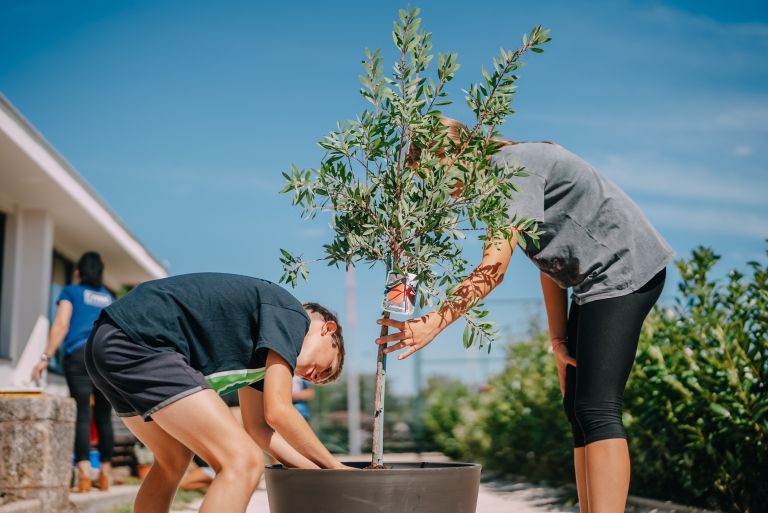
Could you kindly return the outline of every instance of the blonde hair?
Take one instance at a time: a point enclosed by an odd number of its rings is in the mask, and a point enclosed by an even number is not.
[[[345,355],[345,349],[342,328],[335,313],[320,304],[312,302],[307,302],[302,305],[304,309],[308,312],[316,314],[322,318],[324,322],[333,321],[336,325],[336,329],[332,336],[333,344],[337,349],[337,356],[338,366],[334,373],[321,381],[314,383],[319,385],[331,383],[337,380],[341,374],[344,363]]]
[[[451,140],[454,144],[459,145],[462,143],[462,134],[467,134],[471,131],[466,125],[455,119],[444,116],[440,116],[440,123],[447,128],[446,137]],[[422,149],[411,143],[408,149],[406,161],[407,165],[414,168],[421,158]],[[519,143],[518,141],[503,139],[495,139],[494,141],[500,145],[500,147],[515,145]],[[443,151],[438,149],[438,155],[444,157]]]
[[[447,137],[451,139],[454,143],[459,144],[461,140],[461,132],[469,133],[469,128],[458,120],[444,116],[440,116],[440,122],[448,128],[448,132]],[[494,139],[494,142],[499,143],[502,147],[519,144],[519,141],[504,139]]]

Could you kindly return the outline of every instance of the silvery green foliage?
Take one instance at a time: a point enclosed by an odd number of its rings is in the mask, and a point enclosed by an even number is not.
[[[284,176],[287,183],[281,192],[294,192],[293,204],[301,206],[306,220],[322,213],[330,213],[334,238],[325,246],[323,259],[330,265],[385,264],[388,269],[417,274],[420,307],[442,305],[471,270],[470,263],[462,255],[462,241],[470,231],[482,240],[509,239],[513,229],[518,231],[518,244],[538,243],[539,232],[533,220],[509,216],[508,205],[516,191],[510,178],[524,174],[524,170],[493,166],[489,159],[499,148],[497,128],[512,112],[511,105],[521,56],[528,50],[538,53],[549,39],[547,30],[537,27],[523,37],[522,45],[515,51],[501,50],[490,71],[482,69],[483,81],[465,89],[465,100],[475,117],[475,125],[456,142],[446,137],[447,129],[440,121],[440,108],[451,103],[445,89],[459,68],[455,54],[438,54],[436,74],[429,73],[433,59],[430,33],[422,30],[419,9],[401,10],[392,35],[400,56],[390,76],[384,76],[381,52],[366,50],[360,93],[371,105],[354,119],[340,124],[319,143],[327,152],[318,168],[303,170],[293,166]],[[495,336],[494,324],[485,320],[488,311],[476,303],[466,314],[465,346],[490,342]],[[307,261],[281,249],[284,272],[281,281],[296,285],[299,275],[308,278]],[[407,161],[411,144],[422,154],[417,163]],[[460,195],[452,195],[459,184]]]

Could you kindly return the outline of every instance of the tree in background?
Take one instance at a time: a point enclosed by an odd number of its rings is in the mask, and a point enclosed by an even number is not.
[[[482,69],[483,81],[469,86],[464,97],[476,120],[473,127],[461,133],[458,142],[447,137],[448,129],[441,122],[441,107],[451,103],[445,89],[459,67],[455,54],[438,54],[435,76],[428,73],[432,58],[431,34],[422,29],[418,9],[401,10],[392,35],[399,54],[391,77],[384,76],[380,51],[366,51],[360,94],[371,105],[354,119],[340,124],[319,143],[327,151],[318,168],[301,170],[293,166],[284,176],[287,183],[282,192],[294,192],[293,203],[303,208],[304,218],[314,218],[319,212],[330,213],[334,237],[324,248],[323,260],[330,265],[352,267],[360,263],[383,268],[401,278],[413,275],[418,285],[420,307],[454,301],[452,292],[468,276],[469,262],[462,257],[462,240],[469,231],[488,243],[507,244],[516,230],[520,246],[539,240],[537,228],[533,220],[510,217],[508,206],[515,191],[510,178],[524,171],[491,165],[490,158],[499,148],[497,128],[512,113],[511,104],[521,57],[527,51],[540,52],[549,32],[538,26],[523,37],[522,44],[516,51],[501,50],[490,70]],[[382,424],[386,360],[381,345],[378,351],[372,467],[382,466],[383,437]],[[494,324],[485,319],[488,312],[478,303],[466,312],[465,346],[488,344],[495,336]],[[282,249],[283,281],[296,285],[299,275],[306,279],[309,273],[305,260]],[[408,157],[415,148],[421,155],[415,162]]]

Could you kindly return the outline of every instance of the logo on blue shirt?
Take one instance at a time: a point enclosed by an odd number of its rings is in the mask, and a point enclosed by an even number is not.
[[[101,292],[89,290],[84,290],[83,300],[86,305],[95,307],[100,308],[104,308],[110,305],[112,301],[111,297],[107,294]]]

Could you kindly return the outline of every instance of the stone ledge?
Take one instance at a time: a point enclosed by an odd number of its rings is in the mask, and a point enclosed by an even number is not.
[[[35,500],[39,502],[38,511],[44,513],[69,513],[73,510],[68,498],[68,491],[72,470],[72,449],[74,437],[75,404],[73,399],[42,394],[34,397],[20,397],[7,394],[0,396],[0,491],[15,496],[17,502]]]
[[[16,501],[0,505],[0,513],[42,513],[42,507],[40,501],[36,499],[32,500],[26,500]]]
[[[0,402],[0,422],[38,421],[49,420],[74,424],[76,413],[75,401],[71,398],[42,394],[37,397],[25,397],[3,396]]]

